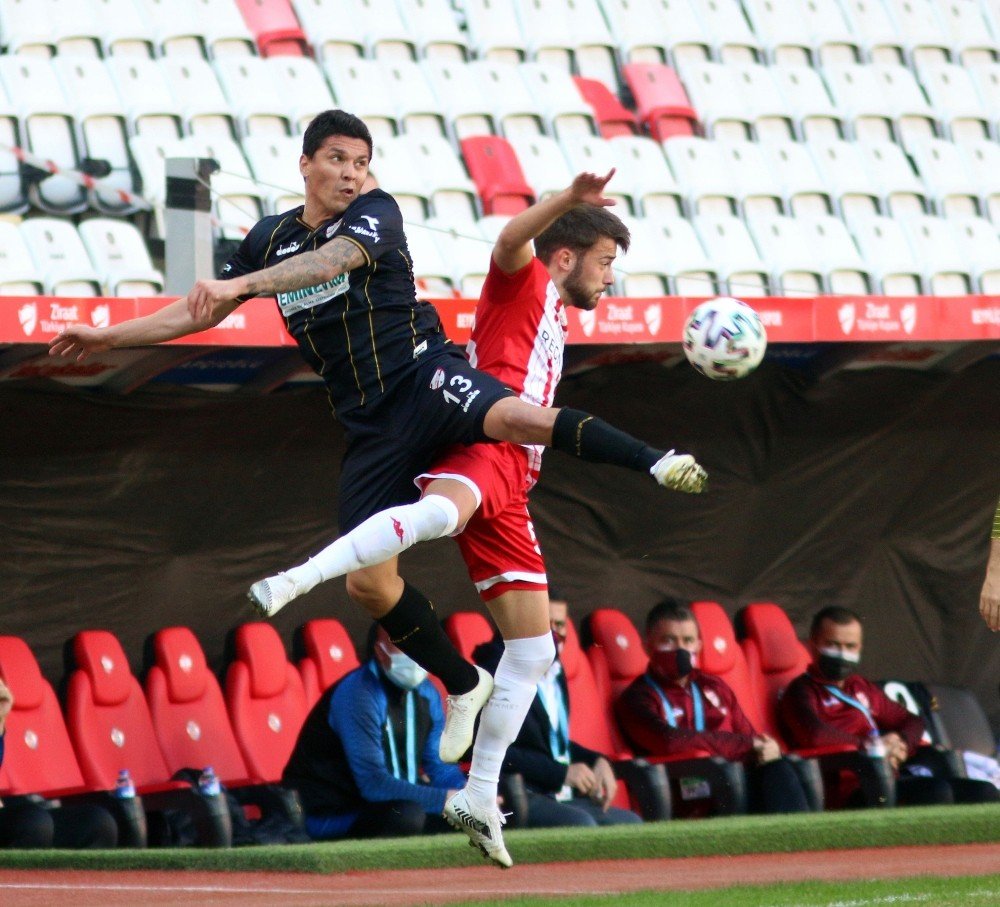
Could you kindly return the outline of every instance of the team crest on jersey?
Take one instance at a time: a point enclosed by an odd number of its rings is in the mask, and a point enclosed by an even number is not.
[[[430,383],[430,389],[436,390],[442,387],[445,381],[445,373],[443,368],[438,368],[435,372]]]
[[[326,238],[330,238],[335,233],[342,223],[342,219],[340,219],[326,228],[325,235]]]

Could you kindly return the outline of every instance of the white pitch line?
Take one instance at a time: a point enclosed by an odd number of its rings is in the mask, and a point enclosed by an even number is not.
[[[232,894],[283,894],[356,896],[361,895],[441,895],[442,888],[377,888],[365,887],[356,889],[334,888],[325,889],[320,887],[308,889],[261,887],[257,888],[216,886],[172,885],[79,884],[47,883],[10,883],[0,882],[0,890],[55,890],[157,892]],[[571,889],[551,888],[538,886],[521,889],[518,893],[528,895],[568,895],[581,894],[579,890]],[[463,893],[488,897],[497,895],[496,888],[472,889],[463,887]],[[587,891],[587,895],[620,893],[610,891]]]

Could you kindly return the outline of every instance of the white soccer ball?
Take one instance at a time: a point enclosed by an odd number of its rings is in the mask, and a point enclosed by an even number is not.
[[[685,324],[683,335],[683,349],[688,360],[697,371],[715,380],[733,380],[744,377],[754,370],[762,361],[767,344],[766,331],[757,312],[745,302],[731,297],[718,297],[700,304],[690,314]]]

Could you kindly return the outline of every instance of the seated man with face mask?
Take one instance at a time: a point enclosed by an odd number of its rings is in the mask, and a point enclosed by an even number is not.
[[[746,767],[751,812],[809,812],[809,804],[796,770],[783,756],[776,740],[755,730],[738,703],[735,693],[722,679],[698,670],[697,662],[702,643],[699,627],[690,609],[669,598],[653,607],[647,616],[643,644],[650,661],[646,672],[634,680],[616,702],[616,714],[621,726],[639,755],[668,756],[700,749]]]
[[[812,620],[809,645],[813,660],[807,671],[789,684],[779,704],[779,717],[785,737],[794,747],[805,748],[850,744],[886,759],[898,776],[896,786],[899,804],[921,804],[994,801],[998,795],[996,788],[985,782],[962,778],[935,777],[934,769],[921,763],[918,751],[925,728],[924,720],[886,695],[879,685],[859,674],[862,646],[862,624],[859,616],[847,608],[831,605],[819,611]],[[852,806],[851,791],[843,791],[847,804]]]
[[[456,765],[441,762],[438,751],[444,716],[440,695],[423,669],[391,643],[385,630],[374,623],[368,644],[369,659],[324,692],[305,721],[283,775],[283,783],[298,790],[305,814],[307,832],[317,841],[347,837],[394,837],[449,830],[441,815],[446,798],[465,786],[466,779]]]

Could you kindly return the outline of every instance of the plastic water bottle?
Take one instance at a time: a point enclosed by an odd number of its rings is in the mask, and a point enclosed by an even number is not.
[[[119,799],[134,799],[136,795],[135,786],[127,769],[121,769],[119,772],[114,792],[115,796]]]
[[[877,759],[885,759],[887,755],[886,746],[881,736],[877,730],[872,729],[869,734],[866,746],[866,750],[869,757]]]
[[[221,786],[212,766],[207,766],[200,775],[198,782],[198,787],[199,791],[203,796],[210,797],[215,797],[220,795],[221,791]]]

